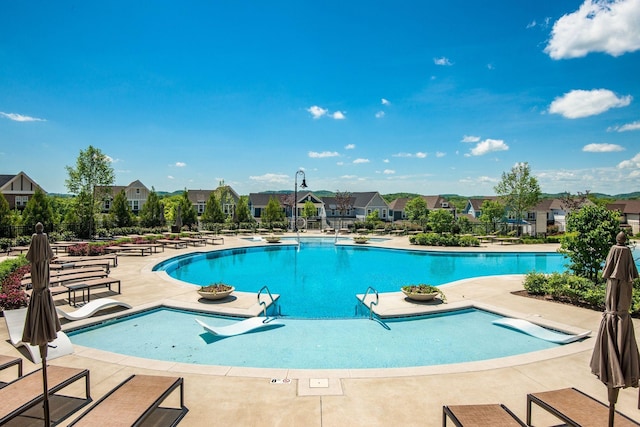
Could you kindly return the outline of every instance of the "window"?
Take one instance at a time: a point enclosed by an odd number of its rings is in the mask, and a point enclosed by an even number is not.
[[[111,201],[108,199],[104,201],[104,210],[110,210],[111,205]]]
[[[26,206],[27,203],[29,198],[28,196],[16,196],[15,203],[16,203],[16,207],[22,207]]]
[[[137,200],[129,200],[129,204],[131,208],[132,212],[133,210],[134,212],[139,210],[139,201]]]
[[[382,212],[382,218],[386,218],[387,214],[387,213],[386,209],[383,209]]]

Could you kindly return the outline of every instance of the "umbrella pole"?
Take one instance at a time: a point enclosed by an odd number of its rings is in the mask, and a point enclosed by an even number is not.
[[[612,387],[608,388],[609,411],[609,421],[608,425],[609,427],[613,427],[614,425],[615,411],[615,405],[617,401],[620,388],[610,388]]]
[[[47,365],[46,359],[47,355],[47,350],[48,344],[38,346],[40,347],[40,353],[42,361],[43,385],[44,397],[43,401],[44,421],[44,426],[49,427],[50,425],[50,416],[49,405],[48,388]]]

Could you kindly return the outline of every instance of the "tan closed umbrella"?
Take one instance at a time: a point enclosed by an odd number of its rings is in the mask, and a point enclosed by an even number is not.
[[[632,300],[633,280],[639,276],[631,251],[626,245],[626,235],[622,232],[616,236],[617,244],[611,248],[606,259],[603,276],[607,281],[605,308],[596,340],[590,364],[592,372],[608,387],[609,413],[609,426],[613,426],[615,414],[615,408],[620,388],[637,387],[640,375],[640,357],[635,337],[634,329],[629,312]]]
[[[48,343],[56,339],[61,326],[55,309],[55,305],[48,287],[50,282],[49,267],[50,260],[55,257],[49,244],[47,235],[43,231],[43,225],[39,222],[36,226],[36,232],[32,237],[26,257],[31,264],[31,279],[33,288],[26,315],[22,341],[39,347],[42,364],[44,399],[43,404],[45,425],[50,426],[50,420],[47,377],[47,362],[46,362]]]

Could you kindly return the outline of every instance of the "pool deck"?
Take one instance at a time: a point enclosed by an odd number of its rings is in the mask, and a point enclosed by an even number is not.
[[[524,355],[479,362],[411,368],[348,370],[285,370],[193,365],[130,357],[76,346],[74,354],[50,360],[51,365],[79,367],[91,370],[91,394],[95,401],[131,374],[183,376],[185,381],[185,402],[189,411],[180,425],[189,426],[368,426],[442,426],[442,405],[503,403],[522,419],[526,418],[526,394],[573,386],[606,403],[607,389],[590,371],[589,364],[595,335],[602,313],[571,306],[513,295],[513,291],[522,290],[522,275],[471,278],[443,286],[448,304],[409,302],[400,291],[381,295],[377,310],[382,314],[401,315],[470,305],[494,310],[574,332],[592,330],[592,336],[585,340],[556,348]],[[243,316],[257,315],[261,311],[254,294],[236,292],[234,301],[202,303],[192,287],[151,269],[157,262],[179,254],[257,245],[240,237],[225,236],[224,244],[177,249],[167,248],[162,253],[120,255],[109,276],[122,280],[122,295],[97,289],[93,297],[107,296],[131,304],[134,310],[161,304],[212,310]],[[498,243],[483,243],[480,248],[451,249],[457,251],[489,251],[503,252],[526,251],[554,252],[558,245],[505,245]],[[621,390],[616,408],[640,423],[637,389]],[[23,356],[25,373],[40,368],[9,343],[5,323],[0,321],[0,355]],[[368,244],[384,247],[442,251],[442,248],[423,248],[410,245],[406,236]],[[533,420],[537,426],[558,424],[559,420],[534,407]],[[73,311],[62,295],[55,297],[57,306],[67,311]],[[15,372],[7,370],[0,372],[0,380],[8,381]],[[105,311],[105,317],[120,311],[116,308]],[[636,331],[640,331],[640,321],[633,319]],[[63,329],[73,324],[63,320]],[[78,414],[59,425],[64,426]]]

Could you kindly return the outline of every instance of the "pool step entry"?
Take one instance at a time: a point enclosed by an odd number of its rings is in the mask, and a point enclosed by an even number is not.
[[[369,316],[370,320],[373,320],[373,305],[377,306],[379,303],[379,295],[377,290],[371,286],[369,286],[363,296],[361,300],[360,300],[363,305],[367,306],[366,303],[366,299],[370,292],[371,292],[376,295],[375,296],[375,301],[371,301],[368,307],[369,309]]]
[[[260,299],[260,295],[261,295],[263,291],[265,291],[271,301],[271,304],[275,306],[277,311],[278,316],[281,316],[281,312],[280,307],[275,300],[272,295],[268,287],[265,284],[258,292],[257,296],[258,304],[262,306],[263,308],[263,312],[265,317],[267,317],[267,309],[268,307],[266,303]]]

